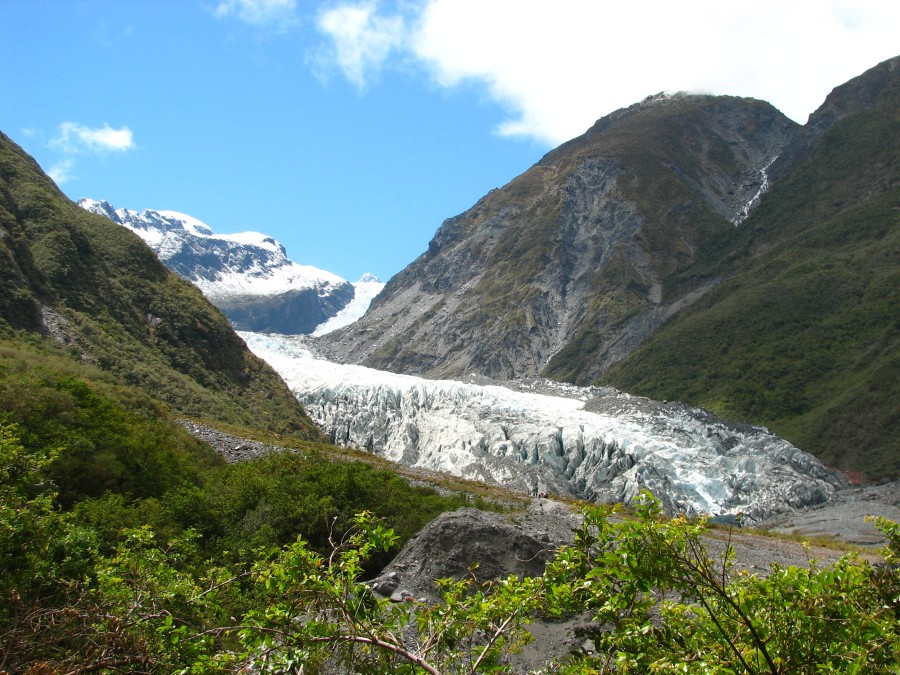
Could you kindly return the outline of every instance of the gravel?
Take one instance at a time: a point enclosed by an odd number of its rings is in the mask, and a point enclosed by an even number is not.
[[[783,515],[761,524],[762,528],[775,532],[811,537],[825,537],[863,547],[875,547],[883,545],[884,537],[874,524],[865,521],[867,516],[880,516],[900,523],[900,481],[881,485],[851,486],[838,492],[835,499],[824,504],[804,509],[788,515]]]

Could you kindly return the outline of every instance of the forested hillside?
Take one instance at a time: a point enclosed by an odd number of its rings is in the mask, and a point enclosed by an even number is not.
[[[643,345],[599,380],[653,398],[686,400],[730,418],[766,425],[834,467],[862,472],[871,478],[900,477],[900,310],[900,59],[892,59],[835,91],[807,124],[807,133],[788,149],[784,165],[774,167],[779,177],[743,226],[707,243],[693,266],[675,276],[672,283],[696,284],[698,279],[727,278],[725,282],[694,305],[678,313]]]

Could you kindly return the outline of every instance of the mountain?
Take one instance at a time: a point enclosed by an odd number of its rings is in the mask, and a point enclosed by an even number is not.
[[[85,211],[66,198],[34,161],[6,136],[0,133],[0,335],[9,354],[55,345],[64,349],[51,355],[26,357],[29,364],[36,359],[49,362],[44,368],[59,369],[59,358],[78,361],[112,376],[118,386],[130,385],[167,404],[177,414],[315,439],[319,433],[281,380],[269,366],[249,352],[221,312],[211,305],[196,288],[167,269],[139,237],[108,219]]]
[[[346,307],[354,299],[354,286],[338,276],[311,266],[300,265],[288,259],[284,247],[271,237],[255,232],[225,235],[215,234],[209,226],[190,216],[172,211],[114,209],[108,202],[83,199],[77,203],[84,209],[104,216],[139,235],[170,269],[196,285],[212,303],[224,312],[237,329],[287,334],[308,333]]]
[[[765,183],[765,170],[792,136],[796,125],[765,102],[731,97],[659,95],[601,119],[586,134],[547,154],[539,163],[501,189],[492,191],[467,212],[443,222],[425,253],[390,281],[362,321],[327,340],[326,349],[336,358],[389,370],[449,378],[472,372],[502,379],[543,374],[583,384],[590,382],[637,345],[669,316],[698,298],[718,280],[687,287],[668,284],[670,275],[689,266],[703,242],[739,223]],[[567,357],[577,348],[579,359]]]
[[[898,415],[898,301],[897,90],[900,71],[896,57],[836,89],[805,126],[796,125],[768,104],[750,99],[679,94],[654,96],[599,120],[588,132],[547,154],[539,163],[462,214],[443,223],[423,254],[390,281],[362,320],[321,340],[320,348],[333,359],[428,377],[454,377],[474,373],[501,379],[541,376],[582,385],[608,385],[657,399],[686,401],[743,422],[765,425],[833,465],[874,478],[900,476]]]
[[[399,463],[529,492],[545,492],[603,503],[632,502],[644,489],[655,493],[670,513],[703,514],[731,520],[740,516],[748,523],[830,500],[844,480],[812,457],[765,429],[725,423],[707,412],[676,403],[662,403],[612,390],[580,387],[539,380],[500,384],[436,380],[393,374],[358,366],[335,364],[315,357],[301,335],[294,337],[241,333],[248,345],[282,375],[308,412],[335,444],[363,449]]]
[[[731,273],[731,277],[700,301],[681,312],[602,378],[603,382],[654,398],[679,398],[734,418],[766,425],[836,468],[861,472],[871,478],[900,478],[900,214],[900,60],[897,56],[834,90],[772,168],[772,187],[741,229],[702,252],[681,278],[695,285]]]

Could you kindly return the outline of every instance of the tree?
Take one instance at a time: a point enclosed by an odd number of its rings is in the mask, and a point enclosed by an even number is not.
[[[430,606],[423,603],[394,603],[377,597],[360,579],[365,559],[376,551],[390,549],[396,536],[368,513],[358,514],[353,529],[334,543],[328,556],[313,552],[303,539],[299,539],[272,562],[259,565],[253,574],[266,591],[266,606],[246,614],[241,625],[226,629],[237,634],[242,649],[219,655],[214,661],[219,667],[267,672],[292,673],[314,672],[326,662],[339,663],[359,673],[477,673],[502,670],[502,656],[528,636],[523,628],[542,602],[542,579],[507,579],[481,585],[473,578],[438,581],[444,601]]]
[[[393,535],[368,514],[359,515],[354,528],[325,556],[312,552],[302,539],[287,548],[277,560],[257,566],[255,577],[266,589],[264,606],[247,614],[240,625],[226,629],[237,633],[242,648],[218,655],[213,662],[230,671],[241,668],[265,672],[310,673],[328,663],[339,663],[352,672],[480,673],[509,671],[506,655],[528,641],[527,624],[539,614],[549,618],[588,611],[593,614],[593,653],[580,653],[553,667],[559,673],[829,673],[896,673],[900,646],[900,595],[896,563],[900,536],[895,524],[880,522],[891,542],[886,565],[877,568],[849,554],[831,566],[820,566],[811,560],[809,568],[773,566],[765,576],[735,570],[730,545],[719,559],[711,556],[703,542],[705,522],[663,518],[658,502],[648,496],[632,518],[614,518],[615,508],[588,507],[573,544],[562,548],[540,578],[510,577],[483,584],[472,578],[440,581],[441,603],[393,604],[377,597],[359,580],[364,558],[376,549],[391,545]]]
[[[662,518],[658,502],[649,497],[637,505],[637,518],[611,521],[609,509],[588,508],[574,545],[561,551],[544,576],[559,608],[576,612],[587,608],[594,613],[596,654],[576,656],[561,672],[706,673],[788,674],[821,673],[897,673],[900,656],[900,597],[896,562],[900,539],[895,525],[880,522],[890,539],[886,566],[875,567],[851,554],[824,568],[811,559],[809,568],[774,566],[763,576],[733,568],[734,549],[729,545],[720,559],[712,558],[702,540],[705,522]]]

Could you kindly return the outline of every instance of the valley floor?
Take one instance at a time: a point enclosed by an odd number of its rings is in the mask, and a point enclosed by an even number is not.
[[[839,491],[833,501],[819,506],[806,508],[789,515],[784,515],[761,524],[764,529],[780,533],[830,537],[843,542],[860,546],[881,546],[884,541],[883,536],[872,524],[865,522],[865,516],[881,516],[900,523],[900,481],[879,485],[850,486]]]

